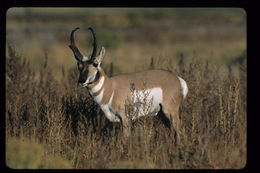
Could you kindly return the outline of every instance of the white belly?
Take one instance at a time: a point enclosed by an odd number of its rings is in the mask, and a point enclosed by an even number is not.
[[[160,110],[160,105],[158,105],[162,103],[162,97],[163,97],[161,88],[151,88],[153,89],[149,89],[141,91],[134,91],[132,94],[132,101],[134,108],[133,117],[132,115],[132,120],[134,120],[140,117],[148,115],[149,116],[155,116]],[[111,96],[108,104],[104,104],[100,105],[102,110],[104,113],[107,119],[108,119],[112,122],[120,122],[120,118],[114,114],[116,113],[115,112],[111,110],[114,110],[111,105],[114,93],[114,91]],[[118,115],[122,117],[124,115]]]
[[[134,115],[132,118],[132,120],[134,120],[142,116],[149,115],[153,116],[158,114],[156,113],[158,113],[160,109],[160,105],[158,104],[162,103],[162,89],[160,88],[151,88],[153,89],[149,89],[141,91],[134,91],[132,95],[132,100],[134,107]]]

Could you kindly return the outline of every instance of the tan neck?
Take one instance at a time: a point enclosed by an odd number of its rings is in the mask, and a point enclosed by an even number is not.
[[[109,103],[109,98],[111,97],[113,90],[112,82],[111,80],[104,72],[100,67],[99,70],[99,75],[97,79],[93,83],[88,86],[88,90],[89,92],[97,103],[98,102],[100,104],[107,104],[108,101]]]
[[[98,71],[99,75],[97,79],[96,78],[94,82],[88,85],[88,89],[90,90],[99,84],[99,83],[103,75],[104,77],[106,82],[109,82],[110,80],[110,79],[105,73],[102,68],[99,67],[98,69],[99,73]]]

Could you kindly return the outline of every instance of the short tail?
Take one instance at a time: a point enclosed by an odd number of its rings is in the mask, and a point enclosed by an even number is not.
[[[186,80],[184,80],[180,77],[178,76],[179,79],[181,84],[182,90],[183,98],[185,98],[188,92],[188,90],[187,83],[184,81]]]

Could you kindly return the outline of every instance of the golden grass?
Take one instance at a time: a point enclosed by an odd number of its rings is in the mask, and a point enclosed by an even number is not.
[[[48,169],[69,169],[73,167],[68,163],[69,162],[63,159],[59,156],[54,156],[47,152],[42,145],[36,142],[34,142],[25,138],[24,139],[8,138],[6,142],[6,163],[9,168],[16,169],[43,169],[41,168]]]
[[[246,73],[245,54],[244,61],[231,65],[229,69],[225,66],[223,71],[212,63],[202,63],[196,58],[184,66],[181,61],[186,56],[182,56],[174,69],[172,64],[163,67],[175,71],[187,81],[189,88],[189,93],[182,106],[180,112],[182,135],[175,145],[175,138],[170,134],[167,126],[159,117],[149,118],[144,117],[134,122],[130,137],[127,146],[122,138],[122,128],[120,124],[114,124],[109,122],[84,89],[78,88],[76,83],[77,79],[70,74],[57,81],[47,65],[40,68],[40,77],[35,77],[35,72],[26,59],[22,62],[21,57],[10,46],[6,67],[6,117],[7,165],[13,168],[70,168],[91,169],[128,168],[191,169],[224,169],[228,168],[237,169],[243,168],[246,163],[246,96]],[[161,61],[154,59],[153,69],[162,66]],[[11,140],[16,137],[20,141],[25,140],[26,142],[21,144]],[[58,160],[57,164],[53,164],[53,160]],[[149,68],[150,61],[144,68]],[[237,72],[233,73],[235,68]]]
[[[247,115],[246,32],[245,12],[240,9],[118,9],[71,9],[69,14],[67,9],[29,9],[24,16],[12,16],[10,12],[16,12],[15,8],[7,13],[7,41],[6,70],[6,110],[5,114],[6,136],[6,165],[14,169],[26,168],[49,168],[98,169],[102,168],[145,169],[151,168],[164,169],[241,169],[246,165],[247,145]],[[102,112],[87,93],[85,89],[77,87],[78,74],[75,60],[69,46],[69,34],[77,25],[82,28],[76,35],[77,44],[84,54],[91,52],[91,42],[89,33],[84,31],[87,27],[92,26],[97,30],[98,46],[106,46],[106,54],[103,64],[106,73],[117,74],[154,68],[174,71],[187,82],[189,89],[188,95],[180,109],[182,135],[174,146],[175,137],[170,134],[166,123],[159,117],[149,118],[143,117],[132,124],[131,135],[127,145],[123,144],[121,124],[110,123],[104,116]]]

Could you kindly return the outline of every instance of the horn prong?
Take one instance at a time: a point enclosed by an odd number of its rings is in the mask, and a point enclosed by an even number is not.
[[[93,36],[93,50],[91,56],[91,61],[93,61],[96,56],[97,48],[96,37],[94,29],[91,27],[89,27],[88,30],[90,30]]]
[[[70,40],[71,44],[69,46],[73,52],[76,59],[76,60],[81,61],[82,61],[83,56],[78,49],[75,44],[74,36],[74,32],[79,29],[81,28],[77,27],[73,30],[72,31],[70,36]]]

